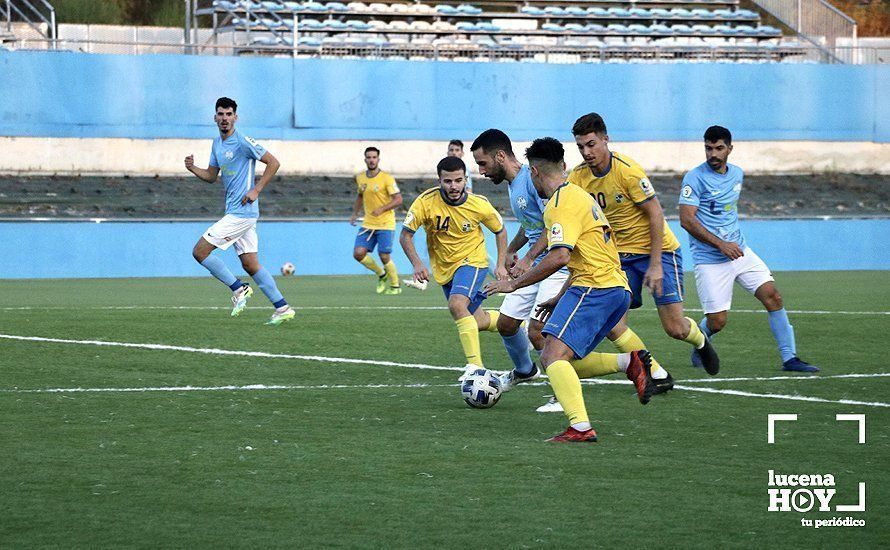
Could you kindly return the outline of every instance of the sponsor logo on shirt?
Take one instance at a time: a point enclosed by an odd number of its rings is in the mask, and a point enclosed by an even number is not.
[[[640,187],[642,191],[646,194],[652,193],[653,189],[650,182],[647,178],[642,178],[639,182]]]
[[[562,243],[564,238],[562,224],[556,223],[551,226],[550,232],[550,240],[549,238],[551,244],[557,244]]]
[[[415,218],[413,211],[409,211],[404,220],[403,225],[407,226],[412,224],[414,222]]]
[[[682,196],[685,198],[689,198],[692,194],[693,190],[692,190],[691,186],[688,185],[683,187],[682,192]]]

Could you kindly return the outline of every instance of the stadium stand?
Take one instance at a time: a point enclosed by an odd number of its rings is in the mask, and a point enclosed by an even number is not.
[[[472,3],[450,2],[299,2],[214,0],[211,7],[197,10],[197,14],[211,16],[213,37],[236,45],[238,53],[288,53],[296,56],[449,59],[457,61],[557,61],[568,62],[724,61],[756,62],[794,60],[802,55],[802,44],[793,36],[785,36],[781,29],[763,23],[758,12],[738,8],[739,0],[666,0],[630,1],[620,0],[536,2],[509,0],[484,0]]]

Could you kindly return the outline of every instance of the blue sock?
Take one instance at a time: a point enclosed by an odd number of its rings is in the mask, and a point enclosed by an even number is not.
[[[240,288],[243,284],[228,268],[220,258],[211,254],[206,257],[201,263],[212,275],[234,291]]]
[[[701,330],[705,335],[706,337],[710,339],[713,335],[708,326],[707,321],[707,317],[705,317],[700,321],[699,326]]]
[[[533,366],[531,359],[528,352],[528,344],[529,342],[527,333],[524,328],[520,328],[517,333],[511,336],[502,336],[503,341],[508,354],[513,362],[516,372],[522,375],[532,374]]]
[[[783,308],[779,310],[768,312],[770,327],[777,342],[783,363],[789,360],[796,356],[796,347],[793,329],[788,318],[786,310]]]
[[[252,276],[262,291],[277,309],[286,305],[287,303],[280,292],[274,279],[268,271],[263,267]]]

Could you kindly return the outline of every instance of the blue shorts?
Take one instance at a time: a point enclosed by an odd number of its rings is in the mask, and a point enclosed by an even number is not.
[[[662,256],[663,276],[663,282],[662,297],[653,296],[656,306],[684,302],[684,292],[682,258],[680,249],[672,252],[663,252]],[[646,254],[630,254],[620,253],[621,266],[627,277],[632,294],[630,309],[635,309],[641,307],[643,300],[643,279],[648,268],[650,257]]]
[[[630,294],[626,289],[619,287],[604,289],[598,289],[587,287],[571,286],[560,299],[542,331],[558,339],[571,348],[578,359],[591,353],[620,320],[627,310],[630,302]]]
[[[360,228],[355,240],[354,248],[366,248],[370,253],[374,251],[375,247],[378,247],[378,253],[385,254],[390,254],[392,249],[394,230],[387,230]]]
[[[466,296],[470,299],[469,312],[473,314],[488,296],[482,291],[484,285],[487,273],[487,268],[480,268],[469,266],[461,266],[456,271],[450,281],[442,286],[444,292],[447,300],[453,294]]]

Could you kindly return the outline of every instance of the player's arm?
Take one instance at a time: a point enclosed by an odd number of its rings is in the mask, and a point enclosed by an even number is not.
[[[388,211],[392,210],[400,206],[403,202],[401,193],[397,193],[390,196],[390,201],[386,204],[374,210],[372,213],[373,216],[379,216],[383,214]]]
[[[258,160],[266,165],[263,173],[259,180],[255,185],[253,189],[249,190],[242,199],[242,205],[256,201],[258,196],[275,175],[280,167],[280,162],[269,152],[266,150]]]
[[[538,320],[543,323],[546,323],[559,301],[571,285],[572,281],[572,277],[570,275],[565,281],[559,292],[552,298],[541,303],[535,308],[535,315]]]
[[[547,239],[542,236],[531,246],[523,258],[519,260],[511,273],[512,273],[514,277],[518,277],[529,270],[537,257],[544,253],[547,247]]]
[[[358,218],[363,208],[363,195],[359,192],[354,203],[353,213],[350,217],[349,221],[350,225],[355,225]]]
[[[210,183],[214,183],[217,179],[219,172],[219,167],[211,165],[206,169],[200,168],[194,164],[194,156],[190,154],[186,157],[184,161],[186,169],[204,181]]]
[[[524,228],[520,227],[520,229],[510,242],[507,248],[507,253],[508,267],[512,275],[518,261],[517,253],[528,241]]]
[[[744,255],[743,251],[736,243],[724,241],[706,229],[697,218],[698,207],[686,204],[680,204],[679,209],[681,226],[691,235],[696,239],[712,246],[717,249],[731,260],[738,259]]]
[[[504,293],[509,293],[521,288],[535,284],[547,278],[567,265],[570,260],[571,248],[564,246],[556,246],[550,250],[544,258],[538,264],[518,278],[494,281],[489,283],[485,287],[485,292],[489,295],[501,292]]]
[[[399,242],[405,254],[411,263],[414,271],[414,280],[418,282],[424,282],[429,280],[429,271],[417,253],[414,241],[414,231],[404,226],[400,235]]]
[[[508,244],[506,227],[502,227],[499,232],[495,233],[497,252],[497,265],[494,274],[498,280],[505,280],[509,278],[509,274],[506,265]]]
[[[665,221],[663,209],[657,196],[652,196],[649,200],[637,205],[649,219],[650,249],[650,257],[649,266],[644,276],[643,283],[654,295],[660,297],[663,293],[663,268],[661,263]]]

